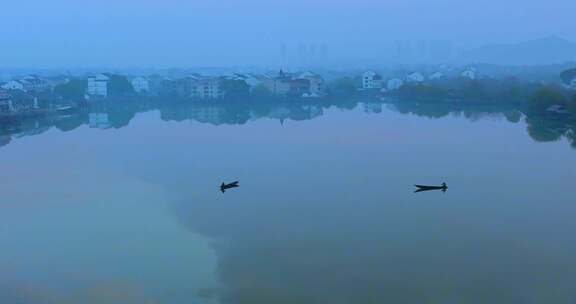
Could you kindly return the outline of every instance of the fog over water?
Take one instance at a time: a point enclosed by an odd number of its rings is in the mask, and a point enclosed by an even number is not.
[[[271,1],[257,0],[235,1],[132,0],[120,1],[105,0],[92,2],[65,0],[44,1],[33,0],[22,2],[12,1],[3,3],[0,12],[0,48],[2,52],[0,66],[51,67],[74,66],[144,66],[148,67],[256,65],[307,64],[322,65],[380,63],[391,63],[402,61],[444,60],[470,48],[492,43],[514,43],[553,36],[576,41],[576,33],[573,29],[573,12],[576,8],[576,4],[573,0],[531,1],[510,0],[506,1],[406,0],[379,1],[373,0],[343,1],[313,0]],[[446,53],[436,58],[398,57],[398,42],[411,43],[416,50],[424,45],[432,45]]]

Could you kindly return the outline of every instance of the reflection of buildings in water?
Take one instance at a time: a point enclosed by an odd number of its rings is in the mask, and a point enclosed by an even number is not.
[[[295,107],[279,106],[274,108],[270,110],[266,117],[279,120],[282,125],[285,120],[289,119],[294,120],[308,120],[320,116],[324,114],[324,110],[321,106],[313,105],[304,105],[302,106],[293,106]]]
[[[293,115],[292,117],[293,119],[302,120],[307,120],[312,119],[316,117],[322,116],[324,114],[324,110],[321,106],[311,105],[306,105],[301,107],[301,109],[304,115]],[[298,111],[294,111],[293,114],[298,114]]]
[[[204,106],[206,107],[193,108],[191,111],[191,119],[195,120],[202,123],[209,123],[213,124],[218,125],[222,123],[222,118],[225,114],[225,110],[223,107],[211,106]]]
[[[355,109],[359,103],[353,100],[337,103],[304,103],[300,102],[223,104],[193,103],[127,103],[117,104],[109,111],[101,107],[91,109],[92,113],[83,112],[76,115],[55,116],[31,119],[24,119],[5,124],[3,128],[5,134],[12,134],[11,139],[43,133],[53,126],[63,131],[70,131],[88,122],[89,127],[102,129],[113,128],[121,128],[127,126],[136,113],[142,112],[154,109],[160,109],[162,119],[180,121],[192,119],[202,123],[209,123],[214,125],[231,124],[243,124],[263,118],[277,119],[281,125],[287,120],[299,121],[308,120],[324,115],[324,109],[334,106],[345,109]],[[518,123],[525,117],[530,137],[536,141],[552,141],[564,138],[568,140],[572,146],[576,147],[575,125],[572,119],[561,117],[543,117],[539,120],[535,117],[527,117],[514,108],[500,106],[496,105],[492,106],[456,106],[444,103],[421,103],[393,102],[385,103],[374,101],[360,103],[361,109],[367,113],[380,113],[386,109],[400,113],[432,118],[441,118],[449,115],[460,116],[472,121],[488,118],[503,117],[508,121]],[[0,146],[8,144],[9,140],[3,137]]]
[[[270,118],[277,119],[278,119],[282,122],[286,119],[290,117],[290,109],[284,106],[280,106],[271,110],[267,116]]]
[[[106,113],[89,113],[89,127],[92,128],[106,129],[110,127],[111,126],[109,120],[108,114]]]
[[[29,124],[25,124],[21,126],[20,125],[19,132],[15,132],[12,134],[12,138],[14,139],[23,137],[28,136],[32,136],[41,134],[49,130],[51,126],[46,126],[41,124],[40,121],[37,120],[33,121]]]
[[[303,109],[309,112],[311,118],[316,117],[323,115],[324,112],[322,107],[314,105],[310,105],[308,106],[304,106]]]
[[[365,103],[363,104],[364,108],[364,112],[367,113],[381,113],[382,111],[382,104],[380,103]]]
[[[0,147],[4,146],[5,145],[6,145],[11,142],[12,138],[10,135],[0,135]]]

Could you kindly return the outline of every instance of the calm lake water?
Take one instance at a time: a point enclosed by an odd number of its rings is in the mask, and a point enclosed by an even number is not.
[[[435,108],[420,110],[377,104],[352,104],[345,107],[291,106],[234,110],[213,106],[170,106],[160,110],[144,109],[122,115],[121,110],[100,110],[79,118],[63,117],[51,123],[57,127],[36,125],[3,137],[5,146],[0,147],[0,303],[29,304],[123,303],[166,304],[201,303],[439,303],[576,303],[576,258],[576,152],[562,133],[573,134],[566,127],[527,123],[525,117],[513,111],[466,111],[453,113]],[[449,190],[414,193],[413,184],[438,184],[447,182]],[[219,184],[239,180],[241,187],[221,194]]]

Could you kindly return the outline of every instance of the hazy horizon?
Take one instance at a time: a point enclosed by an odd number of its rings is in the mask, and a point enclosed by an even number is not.
[[[401,59],[405,62],[426,60],[417,56],[398,58],[398,46],[407,44],[416,49],[431,45],[445,57],[467,49],[493,43],[513,43],[554,36],[576,41],[576,34],[572,25],[572,14],[576,6],[572,0],[538,1],[524,1],[514,0],[503,3],[491,0],[479,3],[450,0],[428,1],[423,0],[391,1],[362,0],[352,1],[303,0],[281,1],[248,0],[244,1],[225,0],[210,2],[167,0],[161,2],[145,0],[82,2],[67,0],[40,1],[31,0],[23,3],[13,2],[4,4],[0,16],[0,47],[3,51],[0,67],[28,67],[49,68],[79,66],[143,67],[160,68],[179,66],[218,66],[253,65],[274,67],[281,65],[315,65],[391,63]]]

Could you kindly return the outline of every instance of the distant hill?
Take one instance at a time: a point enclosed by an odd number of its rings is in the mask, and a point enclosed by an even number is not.
[[[500,44],[488,45],[468,51],[463,53],[462,59],[469,63],[509,64],[518,65],[530,65],[553,64],[562,63],[576,60],[576,43],[557,37],[550,37],[513,44]]]

